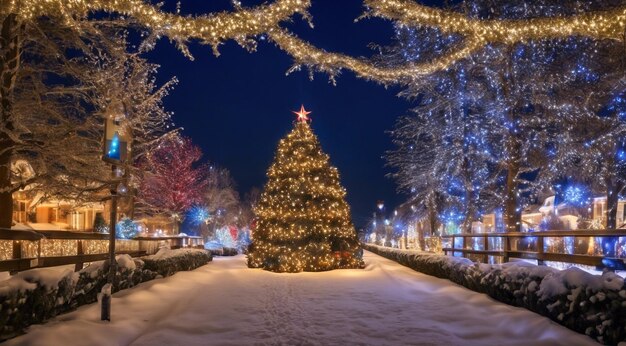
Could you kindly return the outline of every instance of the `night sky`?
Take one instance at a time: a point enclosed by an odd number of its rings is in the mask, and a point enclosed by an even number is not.
[[[262,188],[266,181],[266,172],[273,159],[278,141],[290,131],[294,117],[291,111],[299,109],[301,104],[311,111],[312,125],[321,142],[323,150],[330,155],[331,163],[338,168],[356,226],[361,227],[372,213],[377,200],[384,200],[389,209],[402,202],[404,198],[396,193],[394,181],[384,175],[389,172],[381,156],[391,147],[390,138],[386,131],[391,129],[397,117],[406,113],[410,106],[408,102],[396,96],[400,89],[394,87],[386,89],[380,85],[355,78],[351,72],[345,71],[337,80],[337,87],[330,84],[327,75],[317,74],[312,82],[305,70],[284,75],[291,65],[291,58],[270,43],[261,41],[257,53],[249,53],[232,41],[220,46],[221,57],[213,56],[210,47],[192,44],[191,49],[196,61],[190,61],[166,40],[161,40],[154,51],[146,55],[150,60],[161,65],[159,80],[163,81],[175,76],[181,81],[166,99],[165,107],[175,113],[174,119],[205,153],[204,159],[229,169],[242,195],[253,187]],[[314,2],[311,11],[316,28],[312,29],[297,15],[294,22],[284,25],[301,37],[326,50],[342,52],[354,56],[370,56],[373,52],[367,44],[389,44],[393,35],[393,24],[379,19],[368,19],[353,23],[363,10],[361,0],[327,0]],[[232,9],[228,0],[197,1],[183,0],[181,10],[182,14],[195,14]],[[166,1],[165,10],[174,10],[175,1]],[[243,1],[243,5],[250,6],[261,2]]]

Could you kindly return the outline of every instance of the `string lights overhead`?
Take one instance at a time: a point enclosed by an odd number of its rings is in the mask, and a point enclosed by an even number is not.
[[[418,77],[448,68],[458,61],[468,57],[473,53],[489,44],[498,43],[509,45],[534,40],[566,38],[573,36],[581,36],[599,39],[623,40],[626,29],[626,7],[620,7],[609,11],[593,12],[570,16],[522,19],[502,19],[482,20],[468,17],[461,13],[424,6],[409,0],[363,0],[369,10],[367,16],[381,17],[408,26],[425,26],[437,28],[447,34],[458,34],[464,38],[463,42],[438,58],[418,64],[409,63],[391,67],[377,65],[367,60],[350,57],[342,54],[327,52],[304,41],[283,29],[270,32],[271,39],[282,49],[293,57],[297,68],[303,64],[313,70],[330,74],[332,79],[343,69],[350,69],[359,77],[380,82],[384,84],[402,83]]]
[[[179,47],[187,56],[191,57],[185,46],[186,42],[193,39],[212,46],[216,55],[219,44],[226,40],[233,39],[246,48],[254,50],[255,44],[251,37],[265,34],[283,50],[292,56],[296,64],[292,71],[304,65],[315,71],[328,73],[332,79],[344,69],[352,70],[359,77],[387,84],[402,83],[426,74],[445,69],[490,43],[512,44],[534,40],[566,38],[572,36],[582,36],[599,39],[623,40],[626,29],[626,7],[619,7],[609,11],[583,13],[579,15],[544,18],[518,19],[493,19],[487,20],[472,18],[460,13],[421,5],[409,0],[363,0],[368,10],[367,15],[388,19],[404,25],[435,27],[445,33],[461,35],[464,39],[461,44],[437,59],[417,64],[411,63],[399,66],[380,66],[368,60],[322,50],[281,28],[279,24],[297,13],[310,22],[310,17],[307,11],[311,4],[310,0],[277,0],[269,4],[250,8],[237,7],[237,11],[198,16],[183,16],[178,13],[165,12],[143,0],[51,0],[43,2],[36,0],[11,0],[2,11],[18,14],[23,20],[48,15],[60,16],[70,23],[75,16],[84,16],[90,13],[101,11],[132,17],[136,22],[152,30],[159,36],[165,36],[178,43]]]
[[[164,11],[144,0],[50,0],[46,1],[34,0],[12,0],[0,8],[5,13],[16,13],[22,21],[42,16],[48,16],[52,15],[64,19],[70,26],[75,17],[101,11],[132,17],[139,24],[153,31],[158,35],[165,36],[178,43],[180,48],[187,56],[191,57],[184,45],[188,40],[197,39],[203,44],[211,45],[217,55],[217,47],[221,42],[231,39],[236,41],[243,46],[254,49],[254,44],[248,38],[268,32],[277,27],[280,22],[290,19],[294,14],[298,13],[307,20],[310,18],[307,10],[311,5],[310,0],[277,0],[269,4],[250,8],[243,8],[239,7],[233,12],[222,12],[200,16],[183,16],[179,13],[169,13]]]

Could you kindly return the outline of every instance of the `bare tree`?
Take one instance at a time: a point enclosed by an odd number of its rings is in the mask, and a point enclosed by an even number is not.
[[[226,225],[231,225],[239,223],[240,215],[242,211],[238,192],[237,192],[235,183],[227,169],[221,168],[211,165],[208,169],[206,181],[206,186],[204,194],[204,202],[211,217],[210,225],[212,233],[216,229]]]

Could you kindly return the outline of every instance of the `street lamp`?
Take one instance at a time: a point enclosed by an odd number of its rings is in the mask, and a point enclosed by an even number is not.
[[[112,182],[110,190],[111,207],[110,214],[109,239],[109,270],[107,283],[102,290],[101,320],[105,320],[110,321],[111,295],[116,271],[115,248],[115,237],[117,213],[117,195],[126,193],[127,189],[121,180],[125,172],[119,167],[126,162],[130,152],[130,130],[124,123],[126,116],[126,108],[123,102],[119,102],[109,109],[105,117],[105,125],[103,145],[103,161],[111,164],[112,178]]]

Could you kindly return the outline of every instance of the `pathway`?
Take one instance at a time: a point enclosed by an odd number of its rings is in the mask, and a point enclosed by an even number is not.
[[[112,323],[99,321],[99,305],[93,304],[61,316],[44,325],[32,326],[27,334],[8,341],[7,345],[302,345],[598,345],[589,338],[571,331],[527,310],[506,305],[447,281],[419,273],[369,252],[365,252],[366,270],[339,270],[317,273],[279,274],[245,267],[245,256],[215,258],[213,262],[192,272],[181,272],[169,278],[151,281],[113,295]]]

